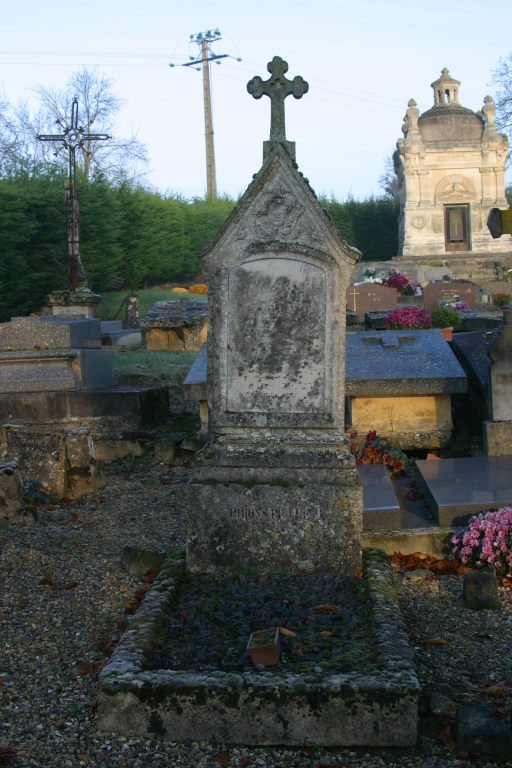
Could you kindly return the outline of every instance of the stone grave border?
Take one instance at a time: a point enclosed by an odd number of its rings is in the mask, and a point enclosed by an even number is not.
[[[414,651],[410,646],[387,556],[381,549],[363,549],[363,578],[370,607],[378,657],[377,668],[367,673],[357,672],[326,677],[319,674],[288,674],[280,676],[274,673],[253,671],[241,674],[218,671],[206,673],[166,670],[144,670],[145,664],[162,642],[166,618],[176,598],[185,575],[185,556],[181,550],[168,555],[157,577],[100,677],[99,729],[132,737],[156,736],[179,741],[186,739],[229,743],[334,746],[413,746],[416,742],[419,685],[413,661]]]

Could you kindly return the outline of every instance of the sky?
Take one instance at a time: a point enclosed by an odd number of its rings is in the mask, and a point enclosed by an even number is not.
[[[414,0],[242,0],[89,0],[85,3],[71,3],[67,0],[3,0],[0,50],[1,88],[3,97],[14,103],[20,98],[33,99],[30,88],[37,84],[52,88],[62,88],[73,71],[88,65],[115,79],[114,92],[126,102],[116,127],[116,136],[134,133],[147,145],[150,158],[148,182],[159,189],[191,197],[204,195],[206,184],[202,75],[191,67],[168,67],[171,61],[178,65],[197,53],[197,46],[188,42],[191,34],[219,28],[222,38],[213,50],[231,56],[212,66],[213,118],[218,193],[241,194],[262,163],[262,142],[269,137],[270,103],[267,97],[255,101],[246,91],[246,82],[256,74],[266,78],[266,64],[277,54],[289,62],[288,78],[300,74],[309,82],[310,90],[301,100],[286,99],[287,138],[297,143],[297,164],[318,194],[360,198],[380,192],[378,180],[399,136],[408,99],[414,97],[422,111],[434,105],[431,85],[445,65],[460,82],[460,102],[477,111],[487,93],[493,95],[492,72],[500,58],[511,54],[510,23],[512,16],[510,0],[496,0],[489,6],[478,0],[431,0],[427,3]]]

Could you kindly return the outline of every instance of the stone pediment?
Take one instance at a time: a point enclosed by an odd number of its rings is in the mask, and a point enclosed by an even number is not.
[[[463,203],[476,202],[476,193],[472,182],[470,179],[459,174],[455,174],[444,178],[437,186],[435,196],[436,200],[436,204],[443,203]]]
[[[256,250],[284,250],[294,250],[300,253],[310,252],[318,257],[331,259],[333,251],[350,271],[361,255],[358,250],[347,245],[336,231],[328,214],[321,206],[309,184],[297,170],[296,166],[283,147],[277,146],[273,151],[211,243],[200,255],[208,266],[219,255],[223,262],[242,259]]]

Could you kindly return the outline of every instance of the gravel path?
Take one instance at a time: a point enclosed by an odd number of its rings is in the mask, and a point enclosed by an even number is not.
[[[155,766],[230,766],[244,768],[308,768],[337,765],[377,768],[384,765],[411,768],[440,768],[445,765],[468,767],[470,762],[453,758],[436,736],[441,724],[433,717],[420,718],[421,737],[415,750],[378,750],[252,749],[230,746],[119,738],[96,731],[96,676],[109,657],[104,653],[130,620],[123,604],[130,599],[142,581],[128,577],[118,562],[123,546],[134,545],[162,550],[184,545],[184,483],[162,484],[163,480],[187,480],[191,467],[162,465],[144,458],[110,465],[106,491],[80,503],[57,507],[42,515],[42,523],[29,528],[0,526],[0,764],[46,768],[85,766],[96,768]],[[512,702],[507,690],[511,680],[512,603],[510,590],[503,591],[504,611],[473,613],[463,608],[460,598],[463,577],[443,576],[436,582],[419,581],[417,576],[397,576],[404,613],[417,653],[418,669],[424,694],[442,694],[454,702],[482,702],[497,710],[508,710]],[[446,645],[422,644],[422,640],[436,637],[448,640]],[[502,695],[483,692],[494,685],[505,689]],[[40,584],[44,577],[50,584]]]

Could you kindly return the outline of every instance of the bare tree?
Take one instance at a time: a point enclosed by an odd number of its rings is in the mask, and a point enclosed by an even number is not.
[[[512,52],[508,57],[499,60],[497,68],[493,71],[492,84],[497,86],[495,97],[496,110],[495,121],[497,128],[507,134],[512,145]],[[509,151],[509,163],[511,158]]]
[[[397,200],[398,198],[398,180],[394,169],[393,154],[386,156],[384,163],[384,170],[378,180],[380,186],[384,193],[384,196],[390,199]]]
[[[101,143],[86,142],[82,150],[77,156],[77,170],[85,179],[90,176],[94,168],[98,168],[110,179],[140,179],[145,175],[148,158],[146,146],[134,135],[127,138],[116,136],[115,125],[117,115],[125,103],[114,94],[112,88],[114,81],[99,73],[96,67],[91,70],[85,67],[81,70],[73,73],[63,90],[52,90],[40,85],[31,90],[39,97],[40,109],[32,115],[26,101],[21,101],[11,114],[10,130],[5,132],[15,143],[16,165],[27,168],[37,166],[42,161],[65,166],[66,158],[55,153],[55,147],[38,141],[35,136],[59,131],[59,124],[66,125],[70,120],[72,100],[77,97],[79,105],[79,122],[96,133],[110,133],[114,136],[109,142]],[[4,155],[0,122],[0,162],[6,162]]]

